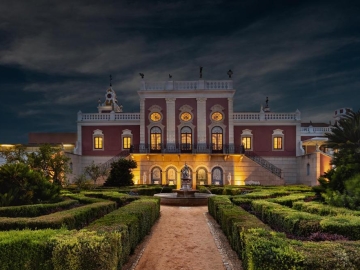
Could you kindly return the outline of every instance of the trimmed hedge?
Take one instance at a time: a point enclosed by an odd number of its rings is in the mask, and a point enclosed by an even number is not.
[[[126,261],[130,253],[134,251],[136,247],[141,241],[150,231],[153,225],[160,215],[160,198],[154,197],[149,198],[140,199],[129,204],[91,223],[87,228],[89,230],[95,230],[101,232],[117,232],[121,234],[121,243],[122,249],[120,250],[118,270]]]
[[[293,203],[299,201],[304,200],[307,198],[315,196],[315,193],[313,192],[305,192],[301,193],[295,193],[285,196],[269,199],[268,200],[268,201],[280,204],[285,206],[292,207]]]
[[[117,269],[119,249],[121,247],[120,243],[121,239],[119,233],[106,233],[90,232],[85,230],[77,231],[69,231],[64,229],[58,230],[48,230],[42,230],[32,231],[28,230],[18,231],[0,232],[0,270],[81,270],[85,269],[89,270],[102,269]]]
[[[79,205],[79,201],[77,200],[66,200],[61,202],[50,204],[52,203],[44,204],[40,204],[28,205],[18,206],[0,207],[0,217],[33,217],[50,214],[51,213],[68,209],[75,206]]]
[[[323,204],[323,203],[311,201],[312,202],[297,202],[292,205],[294,209],[319,215],[324,216],[349,215],[358,216],[360,216],[360,211],[357,211],[351,210],[347,208],[341,207],[337,207]]]
[[[68,231],[64,229],[60,230],[52,230],[48,229],[44,230],[33,231],[29,230],[15,231],[8,231],[0,232],[0,270],[50,270],[54,269],[51,261],[53,249],[57,243],[51,239],[58,234],[62,235],[68,233]]]
[[[240,258],[244,258],[244,244],[240,236],[240,232],[247,230],[251,228],[262,228],[270,231],[270,228],[255,216],[247,212],[243,209],[232,204],[228,196],[213,196],[208,198],[208,206],[209,212],[219,224],[224,233],[228,239],[230,244],[235,251],[239,254]]]
[[[121,207],[131,202],[139,199],[139,197],[135,196],[131,196],[117,192],[111,191],[113,192],[84,192],[83,194],[88,197],[114,201],[117,203],[117,207]]]
[[[241,232],[241,239],[244,244],[245,249],[244,253],[243,264],[244,268],[250,270],[260,270],[274,269],[278,270],[301,269],[306,270],[302,266],[305,259],[302,254],[291,246],[290,241],[286,238],[284,234],[259,228],[256,228]],[[310,269],[317,269],[315,268],[307,268]]]
[[[319,232],[320,230],[320,225],[321,217],[316,215],[304,212],[297,211],[293,209],[271,202],[263,200],[253,200],[252,205],[253,209],[257,216],[263,221],[269,224],[273,227],[298,236],[308,236],[312,233]]]
[[[154,223],[158,219],[160,212],[160,198],[145,198],[133,202],[97,220],[87,228],[79,231],[73,230],[70,231],[63,228],[59,230],[50,230],[52,229],[38,230],[6,231],[0,232],[0,270],[84,270],[121,269],[123,265],[128,259],[130,253],[149,231]],[[114,206],[116,202],[107,202]]]
[[[45,229],[49,228],[54,229],[58,229],[64,226],[68,229],[79,229],[83,227],[88,224],[95,219],[99,218],[110,212],[114,211],[116,208],[116,203],[109,201],[103,201],[88,205],[87,205],[72,209],[55,213],[48,215],[38,217],[26,218],[16,218],[0,217],[0,230],[29,229]]]

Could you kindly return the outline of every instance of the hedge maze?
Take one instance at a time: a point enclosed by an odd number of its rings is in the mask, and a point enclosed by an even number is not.
[[[209,198],[209,213],[217,220],[233,248],[238,254],[243,263],[244,269],[340,269],[360,269],[360,217],[358,211],[353,211],[343,208],[333,207],[311,200],[316,196],[309,187],[291,187],[257,188],[240,192],[222,190],[223,194],[236,193],[240,195],[230,195],[214,196]]]
[[[66,270],[120,269],[140,242],[148,233],[160,214],[160,203],[159,198],[146,196],[132,196],[116,191],[102,191],[98,192],[86,192],[77,194],[69,192],[63,192],[64,201],[53,204],[42,204],[0,208],[0,270],[24,270],[31,269],[41,270],[45,269]]]

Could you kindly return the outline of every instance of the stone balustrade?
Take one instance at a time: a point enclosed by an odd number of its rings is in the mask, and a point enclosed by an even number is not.
[[[297,113],[267,113],[261,112],[257,113],[253,112],[248,112],[246,113],[235,113],[233,114],[233,118],[234,122],[253,121],[264,121],[268,120],[273,121],[291,121],[300,120],[300,115]]]
[[[311,134],[320,134],[331,133],[332,131],[330,126],[328,127],[313,127],[309,126],[311,127],[301,127],[300,131],[302,135]]]
[[[161,90],[165,91],[166,90],[206,90],[233,89],[233,80],[212,80],[208,81],[204,80],[200,80],[198,81],[146,81],[142,81],[141,88],[140,90],[147,90],[152,91],[157,90],[155,91]]]
[[[117,113],[113,112],[109,113],[83,113],[79,112],[78,115],[78,121],[140,121],[140,113]]]

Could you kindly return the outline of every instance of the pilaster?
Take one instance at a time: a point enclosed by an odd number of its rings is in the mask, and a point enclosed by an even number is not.
[[[140,101],[140,147],[145,146],[145,112],[145,98],[141,98]]]
[[[207,120],[206,111],[206,102],[207,98],[198,98],[196,99],[197,101],[197,145],[206,145],[206,118]]]
[[[174,144],[176,143],[175,132],[175,108],[175,104],[176,98],[166,98],[166,110],[167,114],[166,125],[166,140],[167,144]]]

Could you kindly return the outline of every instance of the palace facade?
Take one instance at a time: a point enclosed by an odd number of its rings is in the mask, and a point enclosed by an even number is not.
[[[218,185],[234,185],[255,184],[270,185],[297,184],[316,185],[318,177],[330,168],[331,149],[325,149],[321,146],[326,140],[325,133],[331,131],[331,124],[317,123],[302,123],[300,111],[281,113],[271,111],[267,100],[258,112],[234,112],[233,98],[235,93],[232,80],[205,80],[201,79],[197,81],[158,81],[152,82],[142,79],[139,91],[140,113],[126,113],[118,102],[114,89],[110,86],[105,92],[105,101],[99,101],[96,113],[77,113],[77,139],[74,154],[69,155],[72,159],[73,175],[78,175],[93,161],[109,167],[111,163],[119,158],[130,158],[136,160],[138,167],[133,171],[135,184],[174,184],[180,187],[180,173],[185,163],[191,170],[192,186],[209,184]],[[346,109],[340,109],[335,112],[338,117],[346,113]]]

